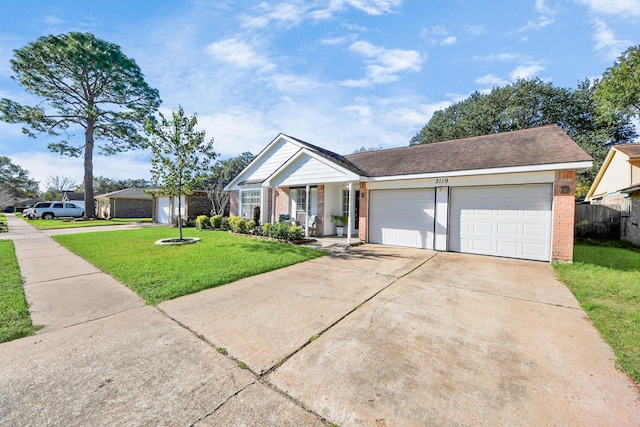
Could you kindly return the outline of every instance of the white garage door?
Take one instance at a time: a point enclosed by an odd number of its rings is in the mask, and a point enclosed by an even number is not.
[[[434,189],[422,190],[371,190],[369,209],[370,214],[369,227],[369,242],[374,243],[418,248],[433,249],[435,194]]]
[[[548,261],[550,257],[552,217],[552,186],[548,184],[537,184],[533,185],[523,185],[451,188],[451,198],[449,246],[451,251],[527,259]]]

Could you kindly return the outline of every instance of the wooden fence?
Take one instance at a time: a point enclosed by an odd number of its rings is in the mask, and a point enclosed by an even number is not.
[[[577,204],[575,214],[575,238],[592,238],[615,239],[620,239],[621,223],[621,212],[617,205],[601,205]]]

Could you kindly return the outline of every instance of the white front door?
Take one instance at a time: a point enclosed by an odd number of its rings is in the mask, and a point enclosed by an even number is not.
[[[429,249],[433,249],[434,236],[435,191],[432,187],[427,189],[375,190],[369,192],[369,242],[398,246]]]

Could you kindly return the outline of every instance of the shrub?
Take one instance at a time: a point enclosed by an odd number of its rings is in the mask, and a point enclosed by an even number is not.
[[[198,215],[196,219],[196,228],[200,230],[206,229],[211,227],[210,220],[208,216],[204,215]]]
[[[294,225],[291,225],[289,229],[289,240],[293,241],[300,240],[304,238],[304,232],[302,227]]]
[[[249,220],[247,221],[246,222],[246,231],[252,234],[256,231],[256,222],[253,220]]]
[[[235,216],[230,218],[229,219],[229,223],[232,231],[236,233],[243,233],[243,234],[247,232],[246,222],[245,221],[242,217]]]
[[[229,221],[231,219],[227,217],[222,217],[220,223],[220,229],[225,230],[231,230],[231,225]]]
[[[263,224],[261,228],[261,232],[263,236],[269,236],[269,231],[272,224],[268,222],[264,224]]]
[[[172,223],[174,227],[178,227],[178,218],[182,219],[182,227],[185,228],[191,227],[195,227],[195,221],[196,220],[184,218],[186,217],[173,217]]]
[[[215,215],[210,218],[210,223],[212,228],[217,229],[221,229],[222,227],[222,215]]]

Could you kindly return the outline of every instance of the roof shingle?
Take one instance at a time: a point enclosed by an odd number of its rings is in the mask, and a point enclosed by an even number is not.
[[[364,172],[365,176],[376,177],[434,173],[536,165],[591,161],[591,157],[586,153],[563,131],[556,124],[528,129],[487,135],[391,149],[347,155],[345,159]]]

